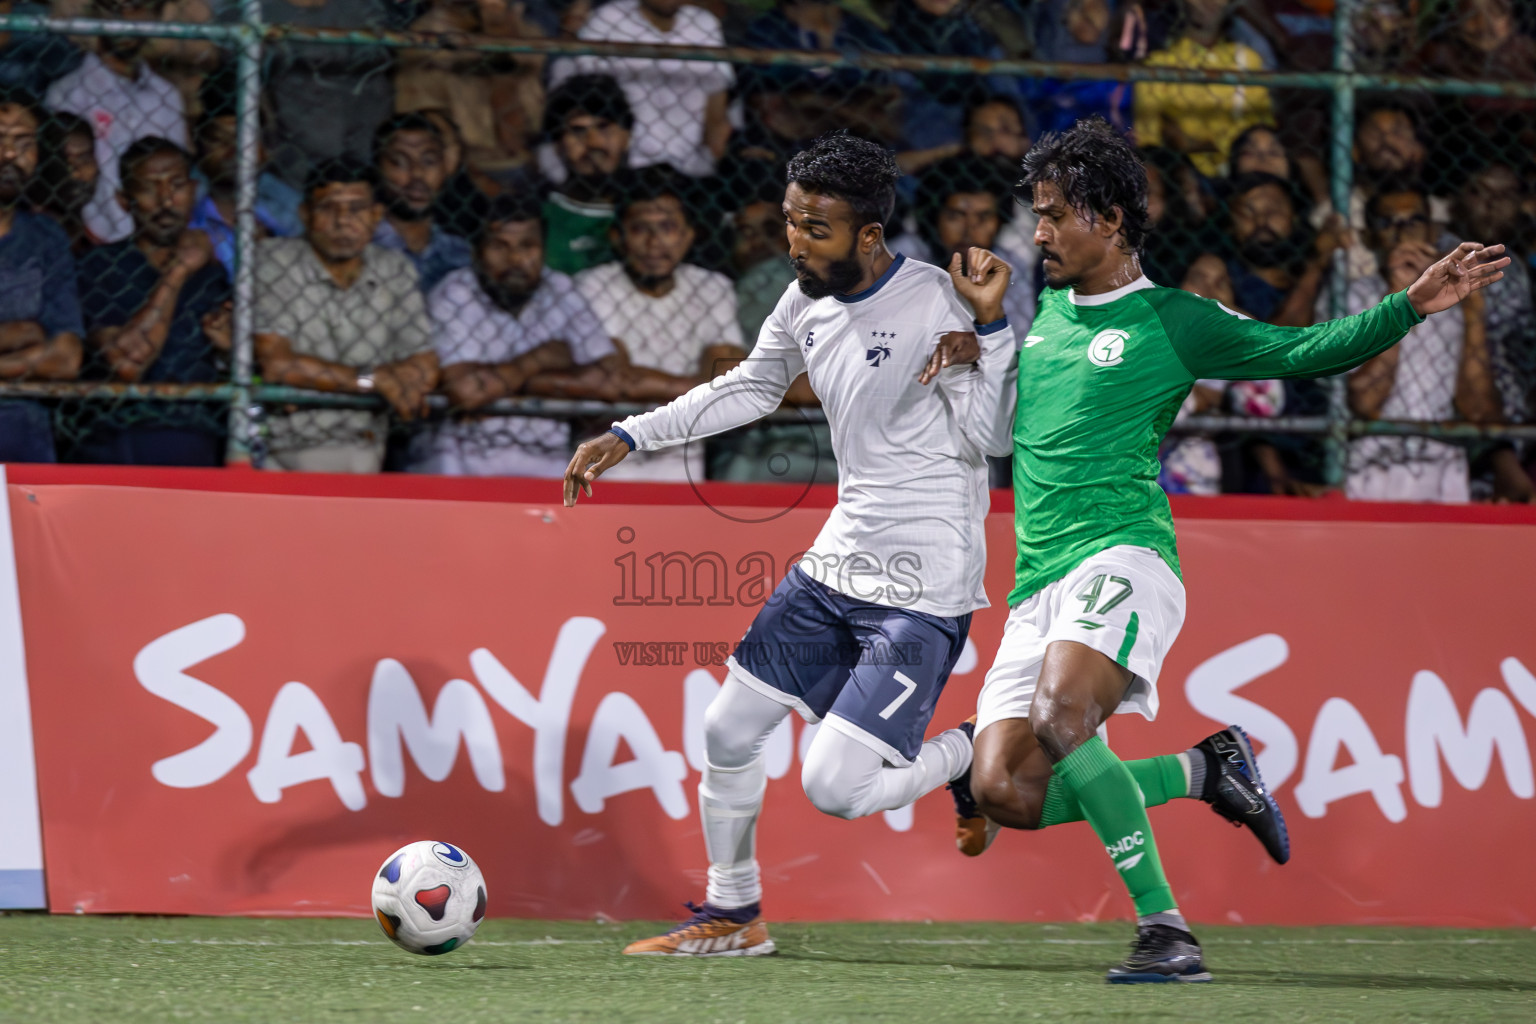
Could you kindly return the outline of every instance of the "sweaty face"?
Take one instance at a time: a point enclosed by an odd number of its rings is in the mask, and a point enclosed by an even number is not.
[[[187,161],[178,153],[158,153],[138,162],[122,186],[124,203],[134,222],[136,235],[160,246],[173,246],[187,226],[196,197],[196,190]]]
[[[410,220],[421,220],[427,217],[448,173],[442,141],[435,133],[425,131],[407,130],[393,133],[379,154],[379,170],[384,201],[395,216]]]
[[[1410,118],[1402,111],[1382,110],[1373,112],[1358,128],[1356,140],[1359,161],[1364,168],[1376,174],[1393,174],[1417,168],[1423,163],[1426,151],[1417,136]]]
[[[1055,183],[1041,182],[1033,186],[1033,209],[1039,218],[1034,239],[1041,252],[1041,263],[1047,285],[1053,288],[1072,287],[1117,252],[1118,231],[1108,234],[1100,216],[1075,210]]]
[[[852,292],[863,277],[863,268],[859,258],[859,225],[854,224],[856,217],[848,201],[804,191],[797,183],[788,185],[782,211],[785,218],[790,261],[802,292],[812,299]]]
[[[475,259],[475,270],[481,286],[496,304],[510,311],[520,309],[539,285],[544,259],[543,227],[539,220],[528,221],[507,221],[492,225],[478,247]]]
[[[757,264],[780,256],[785,252],[786,242],[781,211],[769,202],[753,202],[735,213],[732,258],[736,269],[743,271]]]
[[[626,211],[622,222],[618,227],[616,240],[630,274],[642,284],[658,283],[671,277],[677,266],[682,262],[694,240],[694,231],[689,225],[680,200],[672,196],[663,196],[657,199],[633,203]]]
[[[37,166],[38,159],[37,140],[37,124],[31,112],[24,107],[13,105],[0,105],[0,206],[10,207],[20,199]]]
[[[973,246],[990,249],[1001,225],[997,198],[988,192],[958,193],[948,196],[938,214],[937,230],[940,243],[944,253],[953,253]]]
[[[1431,242],[1433,231],[1426,197],[1417,193],[1405,192],[1382,195],[1369,208],[1367,220],[1374,246],[1378,253],[1385,254],[1404,242]]]
[[[1251,172],[1264,172],[1283,179],[1290,178],[1287,154],[1278,136],[1272,132],[1260,130],[1252,132],[1233,155],[1231,171],[1234,175]]]
[[[1495,244],[1505,238],[1514,237],[1519,216],[1522,197],[1521,182],[1513,170],[1506,165],[1492,165],[1474,175],[1465,187],[1458,200],[1460,219],[1469,238],[1487,244]]]
[[[301,208],[301,217],[304,221],[308,239],[319,256],[327,262],[341,262],[361,257],[382,217],[382,206],[376,201],[371,187],[365,182],[339,182],[325,185],[314,190]]]
[[[630,131],[618,123],[586,113],[574,113],[567,118],[557,144],[560,157],[572,175],[583,176],[611,175],[624,165],[631,135]]]
[[[993,159],[1009,164],[1015,170],[1029,148],[1029,141],[1018,113],[1009,103],[989,103],[977,109],[972,116],[966,137],[967,146],[976,156]]]

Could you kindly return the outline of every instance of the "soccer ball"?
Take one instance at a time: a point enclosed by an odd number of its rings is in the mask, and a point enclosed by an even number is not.
[[[484,917],[487,903],[486,889],[481,871],[465,851],[445,842],[419,841],[399,849],[386,860],[373,880],[372,903],[376,918],[385,933],[395,944],[415,954],[430,955],[444,954],[469,942]]]

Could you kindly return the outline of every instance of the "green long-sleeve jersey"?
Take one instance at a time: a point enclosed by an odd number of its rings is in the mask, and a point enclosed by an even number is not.
[[[1200,378],[1253,379],[1324,376],[1343,372],[1386,350],[1421,320],[1401,291],[1360,314],[1304,328],[1276,327],[1236,314],[1221,304],[1141,279],[1126,287],[1103,295],[1079,296],[1065,289],[1046,290],[1020,353],[1013,464],[1017,545],[1016,584],[1008,604],[1018,604],[1099,551],[1121,544],[1154,548],[1177,574],[1179,570],[1174,527],[1167,498],[1157,483],[1159,445],[1194,382]]]

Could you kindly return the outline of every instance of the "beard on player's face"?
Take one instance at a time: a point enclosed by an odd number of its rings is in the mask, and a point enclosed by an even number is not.
[[[846,256],[829,262],[825,275],[817,274],[803,260],[790,257],[789,261],[795,272],[802,293],[813,299],[851,292],[863,277],[863,269],[857,257],[857,238],[850,242]]]

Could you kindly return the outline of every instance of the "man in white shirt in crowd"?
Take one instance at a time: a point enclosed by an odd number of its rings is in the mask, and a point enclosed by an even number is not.
[[[791,710],[822,724],[805,757],[801,784],[814,805],[827,814],[850,819],[903,806],[968,771],[972,748],[969,723],[923,741],[938,698],[965,642],[973,610],[988,607],[984,587],[987,456],[1010,449],[1018,354],[1000,301],[1010,275],[992,254],[973,248],[966,275],[957,257],[946,271],[888,251],[882,225],[891,218],[898,172],[893,156],[877,144],[841,133],[821,138],[789,162],[784,208],[796,278],[765,323],[752,353],[728,373],[645,415],[629,417],[578,448],[565,476],[565,505],[636,452],[664,448],[753,422],[777,408],[794,380],[804,373],[826,409],[839,471],[838,502],[811,548],[776,589],[727,663],[727,679],[705,715],[705,772],[698,792],[709,864],[706,901],[678,928],[627,946],[627,955],[750,956],[774,952],[761,910],[762,886],[755,854],[755,828],[767,780],[762,753],[768,738]]]
[[[118,201],[120,158],[132,143],[143,137],[163,137],[184,148],[190,147],[183,100],[176,87],[153,71],[141,56],[150,38],[142,36],[102,36],[97,53],[88,52],[79,68],[54,82],[46,92],[46,107],[75,114],[91,124],[95,132],[95,153],[99,172],[95,193],[82,212],[86,227],[103,242],[119,242],[133,233],[133,220]],[[163,0],[95,0],[89,12],[92,17],[125,21],[158,21]]]
[[[614,374],[593,397],[652,402],[667,402],[722,373],[745,354],[732,282],[724,275],[684,262],[695,236],[687,199],[689,182],[668,167],[652,167],[636,172],[617,208],[609,239],[620,259],[576,274],[576,287],[591,305],[619,353],[610,366]],[[703,481],[703,444],[693,443],[663,451],[638,453],[610,474],[616,479]]]
[[[550,71],[552,87],[575,74],[608,74],[622,84],[636,119],[630,151],[631,167],[665,163],[693,177],[711,175],[717,160],[723,155],[732,129],[727,116],[727,92],[735,80],[731,65],[725,63],[663,59],[581,56],[557,60]],[[725,45],[721,24],[713,13],[679,0],[614,0],[598,8],[577,34],[581,40],[717,47]]]
[[[549,418],[481,415],[475,411],[498,399],[524,393],[540,394],[539,375],[594,364],[614,353],[613,343],[568,275],[544,267],[544,223],[537,196],[520,192],[494,198],[474,246],[473,265],[450,272],[430,295],[427,303],[434,327],[434,343],[442,368],[442,386],[452,398],[456,411],[450,419],[417,435],[412,444],[411,471],[455,475],[561,477],[570,457],[570,424]]]
[[[1482,294],[1474,293],[1464,302],[1424,319],[1396,345],[1349,373],[1348,396],[1352,412],[1365,419],[1440,421],[1459,419],[1485,423],[1497,414],[1484,328]],[[1367,436],[1351,441],[1345,495],[1357,500],[1465,503],[1469,498],[1468,461],[1463,447],[1421,437]],[[1432,223],[1430,197],[1421,186],[1409,180],[1389,181],[1366,204],[1367,240],[1383,272],[1354,280],[1349,286],[1346,314],[1359,313],[1414,282],[1441,255],[1433,243],[1438,231]],[[1318,320],[1327,318],[1327,295],[1318,297]]]

